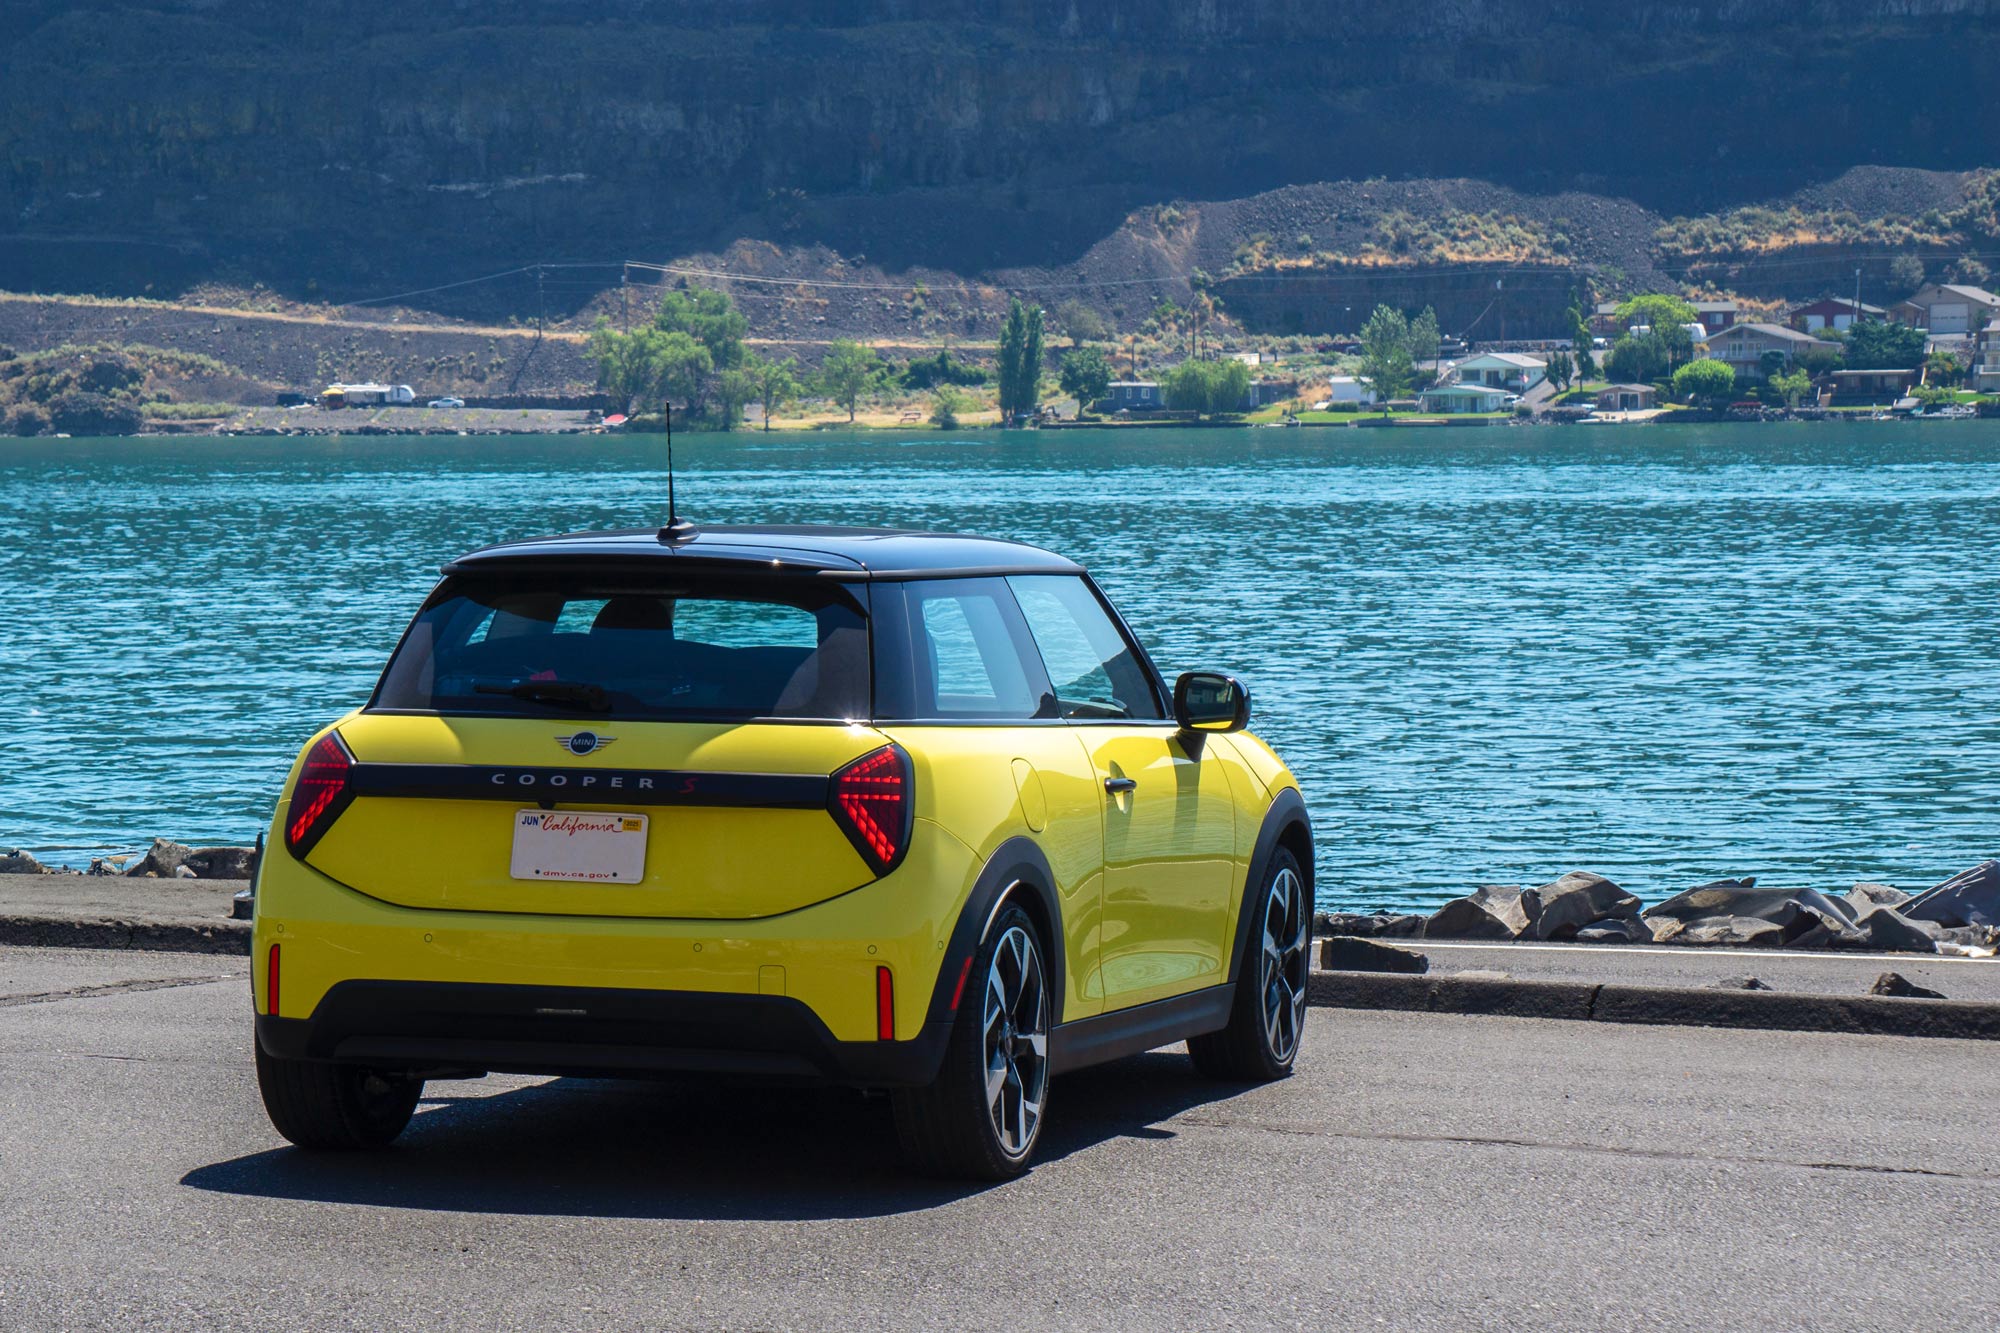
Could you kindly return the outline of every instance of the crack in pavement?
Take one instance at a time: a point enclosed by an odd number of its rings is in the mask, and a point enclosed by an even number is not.
[[[60,991],[8,996],[0,996],[0,1008],[52,1003],[76,999],[243,980],[242,974],[215,974],[203,976],[141,980],[73,988]]]
[[[1249,1129],[1281,1134],[1352,1140],[1417,1144],[1517,1148],[1652,1160],[1790,1167],[1802,1170],[1889,1175],[1905,1175],[1974,1182],[2000,1181],[2000,1174],[1956,1171],[1920,1167],[1829,1161],[1802,1161],[1780,1157],[1719,1154],[1487,1136],[1353,1131],[1240,1119],[1214,1118],[1181,1115],[1168,1123],[1223,1129]]]

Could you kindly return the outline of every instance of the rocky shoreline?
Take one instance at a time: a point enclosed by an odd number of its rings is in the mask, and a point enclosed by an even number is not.
[[[262,850],[261,838],[256,846],[191,847],[166,838],[155,838],[146,851],[92,858],[87,870],[47,865],[22,848],[0,848],[0,874],[230,880],[253,880]]]
[[[2000,950],[2000,861],[1990,859],[1916,894],[1877,883],[1859,882],[1844,894],[1830,895],[1811,888],[1759,888],[1751,877],[1715,881],[1692,888],[1649,907],[1606,877],[1576,870],[1538,887],[1488,885],[1447,903],[1431,914],[1349,913],[1321,914],[1315,919],[1318,935],[1376,938],[1641,944],[1800,950],[1843,949],[1925,953],[1989,959]]]

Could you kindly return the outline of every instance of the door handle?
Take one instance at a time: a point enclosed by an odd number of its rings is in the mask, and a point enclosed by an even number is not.
[[[1104,780],[1104,787],[1107,793],[1118,794],[1130,792],[1136,789],[1137,784],[1135,780],[1127,777],[1109,777]]]

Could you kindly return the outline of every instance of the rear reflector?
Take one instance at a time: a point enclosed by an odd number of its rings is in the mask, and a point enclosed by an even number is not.
[[[276,1017],[279,1013],[280,975],[280,945],[274,944],[269,948],[267,967],[266,1001],[265,1014]]]
[[[885,966],[878,966],[876,973],[876,985],[878,1020],[878,1040],[893,1041],[895,1036],[893,981],[891,970]]]
[[[950,1009],[955,1012],[958,1008],[962,999],[973,963],[974,958],[968,955],[962,967],[954,989],[950,1005]]]
[[[287,847],[295,856],[303,858],[345,810],[353,798],[351,784],[353,758],[336,732],[330,732],[316,743],[308,753],[290,798],[285,831]]]
[[[898,746],[890,744],[850,762],[830,777],[829,810],[852,844],[878,876],[895,867],[908,848],[913,815],[911,766],[907,754]]]

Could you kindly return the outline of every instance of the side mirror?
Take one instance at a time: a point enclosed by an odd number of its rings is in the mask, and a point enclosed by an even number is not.
[[[1207,732],[1234,732],[1246,729],[1250,716],[1250,696],[1246,688],[1231,676],[1211,672],[1187,672],[1178,677],[1174,690],[1174,716],[1183,730]]]

